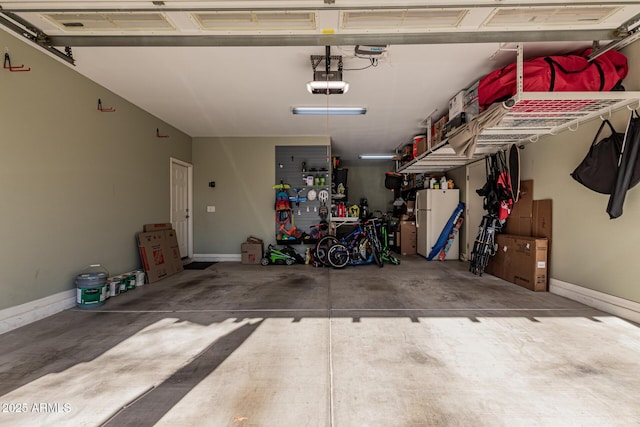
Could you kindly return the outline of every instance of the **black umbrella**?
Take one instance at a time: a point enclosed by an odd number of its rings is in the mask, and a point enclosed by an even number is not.
[[[632,179],[638,160],[638,154],[640,150],[640,117],[635,109],[630,117],[618,163],[618,168],[616,180],[609,199],[607,210],[611,219],[617,218],[623,214],[623,206],[627,190],[630,188]]]

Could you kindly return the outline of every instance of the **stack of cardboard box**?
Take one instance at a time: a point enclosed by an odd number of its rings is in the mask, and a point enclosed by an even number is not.
[[[396,232],[395,238],[396,244],[400,251],[401,255],[412,255],[417,253],[417,238],[415,221],[403,220],[399,222],[399,228]]]
[[[147,283],[152,283],[181,271],[183,271],[183,265],[178,245],[177,236],[170,223],[159,223],[157,224],[145,224],[142,232],[137,233],[138,248],[142,264],[147,276]]]
[[[501,233],[497,235],[496,240],[498,247],[496,255],[490,259],[486,272],[534,291],[546,291],[548,287],[548,274],[552,234],[552,199],[533,200],[533,180],[521,181],[520,190],[520,198],[514,205],[512,210]]]

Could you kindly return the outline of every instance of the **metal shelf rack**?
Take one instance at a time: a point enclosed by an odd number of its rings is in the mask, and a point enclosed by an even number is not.
[[[476,149],[471,157],[458,155],[448,143],[448,138],[458,132],[462,131],[464,127],[458,128],[443,141],[432,147],[413,160],[397,169],[401,173],[423,173],[442,172],[471,163],[514,144],[524,145],[536,142],[543,135],[554,135],[564,130],[577,130],[580,124],[598,117],[607,118],[615,111],[625,107],[632,109],[640,109],[640,92],[619,91],[603,92],[522,92],[522,50],[518,48],[518,90],[515,96],[502,103],[502,108],[506,109],[506,114],[496,126],[483,129],[478,136]]]

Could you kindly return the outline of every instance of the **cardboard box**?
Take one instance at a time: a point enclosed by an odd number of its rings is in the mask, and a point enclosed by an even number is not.
[[[455,116],[450,115],[450,119],[445,125],[445,130],[444,128],[445,135],[448,135],[460,127],[467,123],[466,113],[461,112]]]
[[[445,114],[433,124],[432,129],[432,134],[431,147],[428,147],[429,149],[443,140],[445,136],[445,127],[449,117],[449,115]]]
[[[540,237],[547,238],[547,240],[551,240],[552,236],[552,199],[545,199],[541,200],[534,200],[532,203],[532,237]]]
[[[452,97],[449,101],[448,107],[448,111],[449,117],[455,117],[462,113],[464,109],[464,102],[466,90],[462,90]]]
[[[532,236],[536,237],[547,238],[547,270],[550,271],[549,263],[551,259],[552,247],[552,199],[544,199],[542,200],[533,200],[532,227]],[[548,283],[550,274],[547,274],[547,287]]]
[[[499,248],[495,256],[490,260],[487,272],[510,282],[534,291],[547,291],[547,254],[548,243],[546,238],[500,234],[495,238]]]
[[[174,272],[171,264],[167,255],[167,249],[165,241],[165,230],[159,231],[141,232],[137,234],[139,252],[142,264],[147,276],[148,283],[152,283],[169,276]]]
[[[177,237],[175,230],[171,229],[169,230],[164,230],[164,234],[165,244],[166,249],[165,253],[168,262],[171,267],[172,273],[173,274],[184,270],[183,264],[179,248]]]
[[[171,230],[172,228],[172,224],[170,223],[155,223],[153,224],[145,224],[143,227],[143,231],[147,232],[150,231],[154,231]]]
[[[478,90],[479,82],[480,81],[476,82],[470,87],[465,91],[463,104],[463,112],[465,113],[467,122],[473,120],[480,112],[479,105]]]
[[[508,276],[507,268],[510,262],[510,254],[507,250],[507,245],[505,245],[505,240],[502,233],[496,236],[496,243],[498,247],[494,256],[490,257],[487,265],[484,272],[506,280]]]
[[[402,160],[405,161],[409,161],[413,159],[414,158],[413,154],[414,154],[413,144],[407,144],[405,145],[404,145],[401,152]]]
[[[506,221],[505,227],[502,231],[506,234],[525,236],[532,236],[533,198],[533,180],[525,180],[520,182],[520,196],[518,202],[514,203],[510,214]]]
[[[400,253],[403,255],[411,255],[417,253],[417,238],[415,222],[413,221],[400,221],[400,241],[399,245],[400,249]]]
[[[264,253],[263,241],[261,239],[251,236],[245,242],[241,244],[241,264],[260,264],[262,258]]]

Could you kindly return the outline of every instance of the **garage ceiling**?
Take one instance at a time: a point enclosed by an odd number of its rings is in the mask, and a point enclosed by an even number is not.
[[[634,32],[640,9],[640,1],[570,1],[560,4],[550,1],[457,1],[405,2],[365,0],[197,1],[0,1],[2,28],[62,53],[71,46],[75,70],[193,137],[247,136],[330,135],[335,153],[348,163],[356,162],[359,154],[389,153],[425,130],[425,120],[430,114],[437,118],[446,111],[449,98],[490,71],[514,60],[514,53],[505,48],[524,41],[526,56],[560,53],[591,45],[594,40],[605,44]],[[313,78],[310,55],[326,55],[325,46],[331,46],[331,55],[342,55],[345,80],[351,84],[348,92],[341,95],[311,95],[304,85]],[[290,113],[293,106],[365,106],[368,110],[365,116],[295,116]],[[355,45],[387,45],[386,53],[372,60],[355,53]]]

